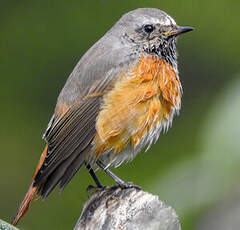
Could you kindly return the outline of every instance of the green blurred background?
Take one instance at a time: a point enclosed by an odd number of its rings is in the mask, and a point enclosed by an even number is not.
[[[88,48],[108,30],[123,13],[139,7],[153,7],[162,9],[175,18],[178,24],[194,26],[196,30],[181,37],[178,42],[180,78],[183,84],[184,92],[181,114],[173,121],[173,126],[167,134],[162,134],[158,142],[146,153],[142,153],[132,162],[113,170],[123,179],[133,181],[145,190],[158,195],[164,201],[175,209],[180,218],[183,230],[204,229],[205,217],[213,208],[235,194],[240,194],[239,184],[240,162],[240,124],[239,119],[240,109],[239,20],[240,2],[235,0],[204,0],[200,1],[186,0],[161,1],[157,0],[125,0],[117,1],[111,0],[65,1],[7,0],[1,1],[0,14],[0,72],[1,76],[0,93],[1,108],[0,141],[1,156],[0,177],[0,218],[10,222],[29,184],[34,169],[44,146],[41,137],[52,114],[57,97],[68,76],[79,59]],[[84,190],[93,181],[85,170],[81,170],[59,197],[57,188],[45,202],[34,202],[28,214],[19,224],[19,229],[32,230],[48,229],[57,230],[73,228],[81,211],[82,204],[87,198]],[[102,181],[109,185],[114,182],[103,173],[97,172]]]

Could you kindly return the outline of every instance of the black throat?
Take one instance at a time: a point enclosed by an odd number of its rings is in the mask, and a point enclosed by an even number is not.
[[[124,45],[126,41],[128,45],[130,43],[132,47],[132,51],[129,57],[135,59],[136,55],[137,55],[143,51],[151,55],[155,55],[159,58],[167,61],[174,69],[176,73],[178,72],[177,65],[177,53],[176,44],[177,42],[176,37],[172,36],[167,38],[157,39],[153,42],[152,43],[150,39],[148,42],[143,43],[142,38],[138,40],[140,40],[140,42],[131,38],[126,32],[122,38],[122,42]]]
[[[146,49],[144,50],[148,53],[154,54],[158,56],[160,58],[167,61],[170,65],[172,65],[175,70],[177,70],[177,55],[176,42],[176,38],[174,37],[170,37],[172,38],[162,40],[159,44],[155,45],[152,45]]]

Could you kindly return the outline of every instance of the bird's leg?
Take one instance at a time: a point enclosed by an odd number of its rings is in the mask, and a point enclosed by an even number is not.
[[[118,177],[107,168],[101,161],[97,160],[96,164],[110,176],[121,188],[136,188],[141,190],[141,188],[139,186],[135,185],[131,182],[126,182],[121,179]]]
[[[90,165],[91,164],[86,164],[86,168],[87,168],[89,172],[97,186],[97,188],[103,188],[104,187],[100,181],[97,177],[94,171]],[[89,185],[91,186],[92,189],[94,186]]]

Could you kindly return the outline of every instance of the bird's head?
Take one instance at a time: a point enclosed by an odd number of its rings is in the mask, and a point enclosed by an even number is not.
[[[123,15],[122,17],[116,24],[117,27],[120,28],[122,38],[126,40],[128,43],[134,47],[138,47],[139,50],[144,50],[144,52],[157,55],[161,58],[165,59],[173,65],[176,63],[177,58],[176,43],[176,39],[179,35],[193,30],[194,28],[186,26],[178,26],[173,18],[163,11],[153,8],[141,8],[129,12]]]

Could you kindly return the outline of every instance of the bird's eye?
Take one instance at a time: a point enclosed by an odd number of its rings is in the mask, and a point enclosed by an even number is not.
[[[154,26],[149,24],[144,26],[144,31],[148,33],[150,33],[154,30]]]

